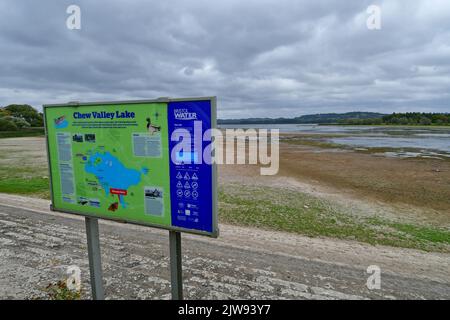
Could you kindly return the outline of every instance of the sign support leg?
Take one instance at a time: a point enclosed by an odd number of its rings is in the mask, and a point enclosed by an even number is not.
[[[181,243],[181,233],[176,231],[169,231],[170,251],[170,261],[171,283],[171,291],[173,300],[183,300],[183,295],[182,272],[182,266]]]
[[[98,219],[89,217],[85,217],[86,232],[87,238],[88,251],[90,274],[90,279],[92,291],[92,298],[95,300],[104,300],[104,292],[102,280],[102,274],[101,257],[99,236]]]

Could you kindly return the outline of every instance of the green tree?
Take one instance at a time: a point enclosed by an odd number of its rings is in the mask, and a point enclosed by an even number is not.
[[[0,131],[17,131],[18,129],[17,125],[14,122],[0,118]]]
[[[431,125],[432,121],[427,117],[421,117],[420,120],[419,124],[420,123],[422,125]]]
[[[6,109],[0,107],[0,118],[7,116],[11,115],[10,114]]]
[[[20,118],[12,116],[6,116],[1,119],[6,120],[12,122],[19,128],[24,128],[29,127],[32,125],[22,118]]]
[[[43,125],[43,118],[42,113],[40,113],[35,109],[31,106],[26,104],[22,105],[13,104],[5,107],[3,109],[7,111],[10,115],[15,117],[24,119],[27,122],[33,127],[42,127]]]

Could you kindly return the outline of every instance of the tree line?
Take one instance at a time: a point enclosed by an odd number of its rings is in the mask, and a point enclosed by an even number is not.
[[[243,124],[335,124],[341,121],[351,119],[371,119],[380,118],[385,114],[370,112],[361,112],[336,113],[313,114],[307,115],[303,115],[298,117],[292,118],[257,118],[235,119],[218,119],[218,125],[225,125],[232,124],[230,125]]]
[[[409,113],[394,113],[389,115],[385,115],[379,118],[359,119],[345,119],[339,121],[340,124],[357,125],[450,125],[450,113],[427,113],[411,112]]]
[[[43,114],[39,112],[31,106],[26,104],[22,105],[12,104],[4,107],[0,107],[0,131],[18,131],[24,129],[36,127],[43,127],[44,123],[43,118]]]

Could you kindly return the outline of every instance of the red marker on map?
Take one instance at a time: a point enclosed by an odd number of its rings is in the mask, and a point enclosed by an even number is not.
[[[112,194],[116,194],[118,195],[119,203],[121,202],[121,195],[127,195],[127,190],[114,188],[110,188],[110,193]]]

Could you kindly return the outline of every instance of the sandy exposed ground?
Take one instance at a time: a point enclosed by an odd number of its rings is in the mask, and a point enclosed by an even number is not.
[[[398,211],[412,211],[432,221],[450,224],[450,161],[431,159],[409,159],[389,158],[352,152],[320,152],[295,146],[283,145],[282,154],[279,174],[331,187],[346,193],[355,195],[367,202],[384,203],[391,205]]]
[[[0,166],[31,166],[40,168],[47,166],[47,160],[45,138],[43,137],[25,137],[21,138],[14,138],[0,139],[0,155],[5,155],[0,158]]]
[[[236,183],[287,188],[328,200],[345,208],[349,213],[366,216],[379,216],[403,222],[417,222],[450,228],[450,161],[431,159],[405,159],[387,158],[373,155],[335,149],[323,149],[312,147],[280,143],[280,166],[278,174],[274,176],[261,176],[259,166],[255,165],[219,165],[219,181],[223,184],[232,182]]]
[[[426,253],[415,250],[366,245],[355,242],[330,239],[313,239],[296,235],[223,225],[219,240],[183,234],[183,259],[186,297],[198,299],[224,298],[261,299],[273,298],[296,299],[403,299],[450,298],[450,255],[441,253]],[[48,212],[49,201],[9,195],[0,194],[0,271],[2,275],[0,282],[0,298],[27,298],[42,295],[41,289],[50,282],[60,280],[68,265],[75,264],[81,267],[84,286],[88,290],[88,274],[83,219],[72,215]],[[116,298],[169,299],[168,251],[167,232],[153,229],[105,221],[100,221],[101,237],[107,298]],[[382,271],[382,290],[368,290],[366,286],[367,277],[366,268],[370,265],[378,265]]]

